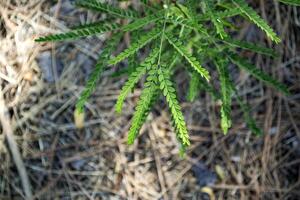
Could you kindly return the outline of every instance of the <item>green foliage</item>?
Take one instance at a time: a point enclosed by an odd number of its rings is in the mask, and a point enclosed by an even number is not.
[[[300,6],[300,1],[298,0],[279,0],[280,2],[291,5],[296,6]]]
[[[228,64],[230,63],[225,59],[216,59],[215,65],[216,64],[220,79],[221,91],[222,106],[221,107],[221,127],[225,135],[226,133],[227,135],[228,130],[231,126],[231,100],[232,91],[231,86],[231,81],[229,75]]]
[[[252,132],[256,135],[261,135],[263,134],[261,129],[257,127],[257,125],[255,121],[252,116],[251,117],[249,105],[245,104],[240,96],[238,96],[238,92],[237,92],[236,88],[233,87],[234,92],[235,90],[236,98],[241,109],[243,113],[244,120],[245,120],[247,125]]]
[[[149,113],[149,112],[153,105],[157,97],[157,94],[158,86],[156,82],[157,76],[156,72],[153,69],[152,73],[150,73],[144,86],[144,88],[141,95],[136,107],[136,110],[132,119],[131,126],[128,135],[128,144],[133,144],[139,132]]]
[[[129,24],[124,26],[122,29],[124,31],[133,31],[143,27],[151,23],[158,21],[158,20],[163,18],[162,12],[158,13],[156,13],[152,15],[150,15],[140,19],[138,19]]]
[[[239,67],[245,70],[258,79],[266,83],[287,95],[289,95],[289,92],[286,86],[262,71],[251,64],[245,60],[236,55],[231,55],[230,57],[231,61]]]
[[[214,11],[213,13],[215,17],[215,18],[220,19],[221,19],[227,18],[239,15],[242,13],[239,8],[229,8],[223,11]],[[199,21],[210,21],[211,19],[210,15],[212,14],[208,12],[207,14],[204,14],[198,17]]]
[[[210,77],[209,72],[204,68],[200,65],[199,61],[194,57],[192,55],[184,46],[181,41],[180,41],[171,35],[169,34],[165,36],[166,38],[169,42],[180,54],[181,55],[187,60],[194,69],[195,70],[203,77],[208,81],[209,81]]]
[[[260,45],[255,44],[247,42],[231,39],[224,39],[226,40],[222,40],[231,47],[235,48],[239,48],[248,50],[261,54],[269,56],[276,58],[279,55],[273,49],[267,48]]]
[[[34,41],[38,42],[57,41],[61,41],[79,39],[77,38],[85,37],[93,35],[101,34],[105,32],[116,30],[119,26],[117,24],[113,23],[108,24],[106,23],[90,23],[92,24],[87,24],[76,28],[68,32],[64,33],[51,35],[39,38]]]
[[[217,33],[221,38],[222,39],[226,38],[227,36],[227,34],[224,29],[223,24],[217,14],[216,16],[212,9],[212,2],[208,0],[203,1],[205,2],[205,7],[207,10],[209,17],[214,25],[216,29]]]
[[[183,114],[182,114],[180,106],[176,96],[176,92],[173,86],[172,82],[170,78],[169,71],[164,66],[160,66],[158,70],[158,77],[160,85],[160,88],[163,94],[166,98],[167,102],[171,112],[174,123],[175,129],[177,133],[177,137],[180,141],[183,146],[189,146],[190,144],[188,132],[184,118]]]
[[[136,84],[146,72],[147,68],[149,69],[154,64],[159,53],[159,49],[157,48],[156,47],[151,53],[145,60],[143,63],[141,63],[139,67],[137,67],[135,71],[130,74],[128,79],[124,86],[123,86],[117,101],[115,107],[117,113],[121,113],[123,104],[126,97],[134,88]]]
[[[276,43],[279,43],[281,40],[277,36],[273,29],[267,24],[267,22],[258,15],[255,10],[248,6],[248,4],[244,1],[246,0],[232,0],[236,6],[240,9],[243,14],[244,14],[253,22],[266,33],[268,37]]]
[[[107,3],[102,3],[98,0],[76,0],[75,2],[77,6],[93,10],[106,13],[116,17],[125,18],[136,18],[140,15],[135,11],[131,10],[125,10],[117,8],[112,6]]]
[[[199,92],[200,85],[200,81],[198,73],[194,72],[192,73],[191,74],[191,79],[189,83],[189,87],[188,91],[187,96],[188,101],[192,102],[196,99]]]
[[[75,5],[105,14],[104,20],[97,22],[76,27],[65,33],[50,35],[36,39],[37,42],[69,40],[108,32],[112,35],[111,39],[107,39],[107,45],[100,55],[93,72],[76,105],[78,111],[84,111],[84,104],[92,93],[103,70],[110,66],[115,65],[128,59],[128,67],[115,74],[128,74],[128,79],[122,88],[115,107],[117,112],[121,113],[124,102],[129,93],[134,90],[142,77],[147,76],[144,84],[131,121],[131,126],[128,133],[128,144],[133,144],[152,107],[160,95],[164,96],[170,111],[175,132],[183,152],[190,144],[188,130],[177,96],[172,75],[183,70],[188,70],[191,77],[187,93],[187,99],[191,101],[196,99],[200,91],[208,92],[215,100],[221,101],[221,127],[225,135],[232,125],[231,116],[231,105],[232,99],[236,98],[243,114],[247,125],[252,132],[259,135],[261,131],[250,114],[250,109],[239,96],[234,84],[234,80],[230,80],[230,72],[228,67],[233,64],[246,71],[255,77],[288,95],[287,87],[251,64],[239,55],[241,50],[245,50],[276,58],[278,54],[273,50],[263,46],[232,38],[230,33],[237,30],[231,22],[230,18],[238,15],[247,18],[265,32],[267,37],[276,43],[281,42],[271,27],[243,0],[231,0],[227,1],[211,0],[199,1],[193,0],[171,3],[155,3],[145,0],[141,1],[140,8],[134,10],[130,8],[124,9],[119,8],[117,2],[108,3],[98,0],[76,0]],[[117,47],[121,37],[126,31],[130,39],[130,46],[114,57],[112,56]],[[146,47],[150,47],[150,52],[143,61],[139,61],[143,54],[138,53]],[[299,5],[298,0],[279,0],[292,5]],[[218,79],[212,80],[210,72],[216,69],[218,73]],[[220,85],[219,89],[214,85]]]
[[[160,32],[162,32],[158,29],[154,29],[149,32],[141,37],[136,41],[132,43],[130,47],[125,50],[115,57],[109,60],[107,64],[114,65],[118,63],[127,58],[135,53],[140,49],[153,40],[160,36]]]
[[[107,45],[107,46],[100,55],[97,61],[95,68],[92,73],[87,83],[85,88],[76,104],[76,108],[79,112],[83,112],[85,102],[87,101],[90,95],[91,95],[95,88],[98,80],[103,70],[107,63],[106,63],[113,51],[119,41],[121,36],[120,34],[116,34]]]

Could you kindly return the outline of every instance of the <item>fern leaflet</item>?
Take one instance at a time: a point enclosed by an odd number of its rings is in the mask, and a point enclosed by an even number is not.
[[[291,5],[296,6],[300,6],[300,1],[298,0],[279,0],[280,2]]]
[[[140,15],[138,13],[132,10],[125,10],[114,7],[106,3],[100,3],[99,0],[76,0],[75,4],[80,7],[83,7],[89,9],[106,13],[110,14],[117,17],[124,18],[136,18]]]
[[[189,137],[186,125],[183,114],[182,114],[180,106],[176,96],[176,92],[171,81],[170,82],[170,77],[167,71],[163,67],[159,67],[158,72],[158,79],[160,84],[160,88],[162,91],[164,96],[165,96],[173,118],[176,131],[178,134],[177,136],[183,146],[189,146],[190,144]]]
[[[233,89],[235,92],[238,103],[241,108],[243,112],[243,115],[247,125],[252,132],[257,135],[262,135],[263,133],[261,129],[257,127],[257,125],[255,121],[251,115],[250,113],[250,109],[248,105],[244,103],[240,96],[238,96],[236,88],[233,88]]]
[[[129,48],[128,48],[115,57],[109,60],[107,64],[114,65],[120,62],[136,52],[150,42],[158,37],[161,33],[162,32],[158,29],[153,29],[153,30],[146,34],[140,38],[135,42],[132,43]]]
[[[241,14],[241,12],[239,8],[230,8],[223,11],[218,11],[214,12],[214,14],[217,18],[221,19],[235,16]],[[206,13],[198,17],[199,21],[207,21],[211,20],[209,13]]]
[[[210,77],[209,73],[206,69],[202,67],[195,57],[193,57],[189,51],[183,46],[182,42],[176,39],[170,35],[168,34],[165,35],[170,44],[188,61],[194,69],[195,70],[203,77],[208,81],[209,81]]]
[[[144,17],[145,18],[138,19],[131,23],[122,27],[122,30],[125,31],[133,31],[143,27],[151,23],[155,22],[160,19],[163,18],[162,12],[160,12],[158,13]]]
[[[149,74],[143,90],[135,110],[136,110],[133,116],[130,129],[129,128],[128,139],[128,144],[133,144],[141,128],[147,117],[149,112],[153,105],[153,104],[157,98],[157,94],[158,88],[155,82],[156,78],[156,74],[154,70],[154,73]]]
[[[85,88],[76,104],[76,110],[80,111],[78,112],[83,112],[84,106],[85,103],[90,96],[91,94],[94,90],[96,86],[96,84],[106,64],[107,59],[109,58],[116,45],[117,45],[120,39],[121,35],[119,34],[118,34],[114,36],[113,37],[101,54],[96,64],[95,68],[90,77],[87,83]]]
[[[276,34],[273,30],[266,22],[266,21],[261,18],[256,12],[253,8],[249,7],[245,0],[232,0],[234,3],[241,11],[243,13],[253,22],[259,27],[266,33],[268,37],[276,43],[278,43],[281,41],[280,38],[278,38]]]
[[[258,79],[270,85],[279,90],[285,94],[289,95],[289,92],[286,86],[283,84],[274,79],[267,74],[262,71],[258,69],[254,66],[248,62],[243,59],[240,58],[236,55],[231,55],[230,58],[231,61],[236,65],[241,68],[246,70],[247,71],[252,75]]]
[[[61,41],[77,39],[83,37],[85,37],[98,34],[102,34],[102,33],[118,29],[119,25],[118,25],[114,23],[107,24],[105,23],[101,23],[97,22],[99,23],[93,23],[84,25],[74,29],[68,32],[64,33],[50,35],[43,37],[41,37],[35,40],[37,42],[57,41]]]
[[[157,48],[155,48],[145,60],[144,62],[140,64],[142,66],[137,67],[137,69],[133,72],[130,75],[127,81],[124,86],[123,86],[118,98],[115,108],[117,113],[121,113],[124,101],[129,93],[130,93],[136,84],[140,79],[146,72],[146,69],[150,67],[154,64],[159,53],[159,49]]]
[[[219,17],[217,18],[226,18],[235,16],[241,14],[241,13],[240,9],[236,8],[231,8],[227,9],[225,11],[217,12],[216,11],[216,15]]]
[[[193,102],[196,98],[199,92],[200,82],[199,74],[195,72],[192,72],[191,77],[191,81],[190,79],[189,86],[187,96],[188,101]]]
[[[210,4],[209,0],[206,0],[204,1],[207,9],[208,14],[210,18],[216,29],[217,33],[221,38],[222,39],[226,38],[228,36],[224,29],[223,24],[219,18],[215,14],[211,8],[211,2]]]
[[[223,42],[235,48],[240,48],[253,51],[257,53],[263,54],[269,56],[275,57],[278,56],[277,52],[276,52],[272,49],[268,48],[255,44],[247,42],[237,40],[226,38]]]
[[[221,117],[221,127],[225,135],[226,133],[227,135],[228,130],[231,126],[231,97],[232,93],[231,84],[232,84],[230,80],[228,68],[228,61],[223,59],[218,59],[215,63],[217,67],[220,79],[221,91],[222,98]]]

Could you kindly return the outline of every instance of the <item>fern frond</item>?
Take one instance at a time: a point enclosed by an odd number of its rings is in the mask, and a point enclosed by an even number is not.
[[[167,34],[165,35],[170,44],[188,61],[194,69],[195,70],[203,77],[208,81],[209,81],[210,77],[209,73],[206,69],[202,67],[195,57],[193,57],[191,53],[185,48],[181,41],[180,41],[176,39],[171,35],[169,34]]]
[[[229,8],[223,11],[218,11],[214,12],[214,14],[216,17],[220,19],[227,18],[239,15],[242,13],[239,8]],[[206,14],[201,15],[198,17],[199,21],[206,21],[211,20],[210,15],[208,13],[204,13]]]
[[[124,101],[129,93],[133,90],[134,87],[145,73],[146,73],[147,68],[151,67],[154,64],[159,53],[159,49],[157,48],[155,48],[145,60],[135,71],[131,73],[127,81],[124,86],[123,86],[116,103],[115,108],[115,109],[117,113],[121,113]]]
[[[155,83],[155,79],[157,79],[157,77],[156,73],[150,73],[148,77],[141,95],[136,107],[135,112],[132,119],[131,124],[128,135],[128,144],[133,144],[140,130],[148,115],[148,114],[157,98],[158,91],[158,87]]]
[[[170,15],[165,18],[166,22],[171,23],[175,25],[179,25],[195,31],[199,33],[201,35],[209,36],[206,29],[199,23],[194,18],[190,19],[185,18],[171,15]]]
[[[206,30],[205,32],[204,27],[193,18],[192,19],[188,19],[181,16],[167,15],[165,20],[167,21],[165,22],[171,23],[175,25],[178,25],[186,27],[192,30],[194,30],[200,33],[201,34],[206,34]],[[194,25],[196,24],[197,26]]]
[[[64,33],[50,35],[43,37],[41,37],[35,40],[37,42],[60,41],[71,40],[98,34],[102,34],[102,33],[115,30],[119,28],[119,25],[114,23],[106,24],[108,23],[101,23],[97,22],[99,23],[93,23],[84,25],[76,28],[68,32]]]
[[[261,129],[257,126],[256,122],[253,118],[250,113],[250,109],[248,105],[244,103],[240,96],[239,97],[235,88],[234,88],[236,95],[237,100],[239,105],[242,110],[244,119],[245,120],[248,127],[254,134],[258,135],[262,135],[263,133]]]
[[[226,18],[235,16],[241,14],[241,13],[240,9],[236,8],[228,8],[230,9],[226,9],[225,11],[216,12],[216,14],[218,17],[219,18]]]
[[[102,12],[107,13],[114,16],[122,18],[136,18],[140,15],[135,11],[131,10],[126,10],[118,8],[115,7],[110,5],[107,3],[102,3],[98,0],[76,0],[75,3],[77,6],[93,10]]]
[[[253,8],[249,7],[245,0],[232,0],[235,5],[240,9],[243,14],[244,14],[253,22],[266,33],[268,37],[276,43],[278,43],[281,41],[279,37],[277,37],[277,36],[273,29],[267,24],[265,20],[260,17]]]
[[[141,0],[142,3],[146,5],[148,5],[149,1],[150,0]]]
[[[83,92],[82,93],[79,100],[77,101],[76,108],[79,112],[83,112],[85,102],[86,102],[92,93],[95,89],[96,88],[96,84],[98,81],[101,73],[102,73],[104,66],[104,64],[101,58],[99,58],[95,66],[95,68],[90,76],[88,81]]]
[[[221,91],[222,98],[221,115],[221,127],[225,135],[226,133],[227,135],[228,130],[231,126],[231,102],[232,90],[231,86],[232,84],[229,75],[228,65],[228,61],[224,59],[218,59],[215,63],[216,66],[219,74],[220,79]]]
[[[145,17],[140,19],[137,19],[131,23],[122,27],[122,30],[125,31],[133,31],[145,26],[151,23],[153,23],[157,21],[158,20],[163,18],[162,12],[158,12],[158,13],[151,15]]]
[[[289,92],[286,86],[268,75],[259,69],[258,69],[254,66],[245,60],[241,58],[236,55],[232,55],[231,54],[230,59],[234,64],[243,69],[244,69],[252,75],[258,79],[266,83],[282,92],[287,95],[289,94]]]
[[[207,92],[211,95],[214,101],[221,99],[221,95],[220,95],[219,91],[206,81],[204,79],[200,79],[200,81],[201,89],[202,89]]]
[[[211,6],[210,0],[205,0],[204,2],[209,16],[216,29],[217,33],[220,37],[222,39],[226,38],[228,36],[224,29],[223,24],[218,16],[217,17],[211,8],[212,4]]]
[[[170,79],[170,77],[167,71],[163,67],[159,67],[157,73],[158,71],[158,78],[160,85],[160,89],[162,90],[163,94],[166,98],[169,107],[174,121],[175,128],[178,133],[177,137],[181,142],[183,146],[189,146],[190,144],[188,132],[184,118],[178,101],[176,96],[176,92]]]
[[[191,75],[191,79],[190,79],[188,91],[187,96],[187,100],[191,102],[193,102],[196,98],[199,92],[200,82],[200,78],[198,73],[194,72],[192,72]]]
[[[290,5],[296,6],[300,6],[300,1],[298,0],[279,0],[279,2],[284,3]]]
[[[189,10],[192,14],[192,15],[196,15],[197,11],[196,13],[197,6],[199,2],[200,1],[194,0],[187,0],[186,3],[186,5]]]
[[[279,56],[278,55],[278,53],[272,49],[264,47],[263,46],[251,43],[238,40],[226,38],[223,42],[231,46],[236,48],[240,48],[248,50],[265,55],[275,57]]]
[[[167,21],[165,22],[171,23],[175,25],[178,25],[185,26],[191,29],[195,29],[193,27],[193,25],[190,20],[181,16],[167,15],[165,19]]]
[[[211,95],[214,101],[221,100],[222,100],[222,98],[219,92],[216,88],[214,88],[212,84],[209,83],[202,77],[197,73],[194,73],[198,75],[197,76],[199,82],[198,86],[199,86],[198,88],[199,92],[203,90]]]
[[[114,65],[120,62],[136,52],[147,44],[155,39],[161,34],[161,30],[157,29],[153,29],[153,30],[149,32],[141,37],[136,41],[131,44],[130,47],[125,50],[115,57],[109,60],[107,64]]]
[[[114,35],[111,40],[107,45],[107,46],[103,51],[99,57],[94,70],[91,75],[86,85],[84,90],[80,96],[80,97],[76,104],[76,110],[80,111],[78,112],[83,112],[84,106],[85,103],[95,89],[97,81],[98,81],[101,74],[103,70],[106,65],[106,62],[110,56],[113,51],[115,47],[118,43],[121,37],[121,35],[119,34]]]

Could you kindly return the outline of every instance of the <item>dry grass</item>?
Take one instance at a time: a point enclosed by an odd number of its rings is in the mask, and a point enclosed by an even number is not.
[[[236,73],[234,77],[244,99],[248,101],[259,124],[264,129],[265,137],[254,137],[247,129],[238,109],[233,110],[234,126],[227,136],[223,136],[219,128],[218,113],[219,105],[204,93],[195,103],[182,103],[191,134],[192,144],[185,159],[179,158],[177,143],[169,123],[168,113],[163,103],[157,105],[143,128],[138,140],[133,146],[127,146],[126,141],[130,118],[140,91],[136,90],[127,101],[122,117],[114,113],[114,104],[124,79],[109,77],[115,69],[106,72],[89,103],[86,110],[84,127],[78,130],[73,121],[74,104],[92,68],[105,36],[70,43],[41,45],[32,42],[37,35],[64,30],[68,23],[73,24],[79,20],[92,20],[98,16],[81,11],[75,11],[67,1],[59,1],[56,6],[48,1],[0,1],[0,75],[1,89],[5,101],[0,110],[7,109],[5,121],[11,127],[12,139],[18,147],[11,146],[5,133],[7,130],[2,121],[2,132],[0,136],[0,199],[23,199],[32,193],[35,199],[206,199],[300,199],[300,102],[300,50],[299,46],[300,10],[275,4],[271,0],[264,4],[256,3],[257,8],[280,33],[284,42],[276,48],[282,55],[280,59],[272,60],[250,54],[244,55],[252,58],[260,66],[289,85],[292,92],[291,96],[285,97],[242,73]],[[269,45],[269,41],[264,41],[264,36],[252,26],[244,25],[239,37],[257,41],[262,41]],[[204,173],[194,174],[196,165],[205,166]],[[206,190],[198,184],[196,175],[207,185]],[[217,178],[207,177],[207,173],[216,171],[217,167]],[[207,187],[212,189],[210,196],[200,191],[207,191]],[[27,176],[31,185],[23,183]],[[16,161],[16,154],[20,154],[20,160]],[[185,81],[179,76],[178,82]],[[20,175],[23,169],[26,175]],[[186,84],[181,84],[183,90]]]

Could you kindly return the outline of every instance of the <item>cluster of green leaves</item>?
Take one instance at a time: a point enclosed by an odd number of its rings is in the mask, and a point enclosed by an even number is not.
[[[234,96],[237,100],[244,114],[245,120],[250,129],[256,134],[261,134],[261,130],[256,125],[250,114],[250,108],[241,100],[230,76],[229,65],[233,64],[246,71],[258,79],[288,95],[287,87],[253,65],[246,59],[240,56],[237,49],[244,49],[268,56],[276,57],[276,52],[263,46],[233,39],[228,32],[234,26],[230,18],[238,15],[254,23],[265,33],[268,38],[276,43],[281,42],[274,30],[244,0],[206,0],[202,1],[194,0],[187,0],[182,3],[172,3],[168,1],[161,3],[156,3],[146,0],[141,1],[141,7],[138,11],[131,8],[121,9],[116,4],[103,3],[98,0],[75,0],[77,6],[107,14],[106,20],[91,23],[76,27],[68,32],[39,38],[35,41],[41,42],[58,41],[73,39],[110,32],[112,36],[107,42],[107,46],[100,55],[94,71],[91,76],[76,106],[77,111],[83,112],[84,105],[95,88],[100,75],[105,68],[116,65],[128,59],[128,63],[133,66],[128,66],[128,79],[122,88],[115,107],[117,112],[121,113],[124,102],[127,96],[136,86],[142,77],[146,76],[146,80],[134,113],[128,135],[128,143],[132,144],[136,138],[152,107],[161,94],[166,98],[176,135],[183,149],[190,145],[188,130],[177,96],[175,83],[172,77],[175,70],[185,65],[188,72],[191,76],[187,97],[191,101],[196,99],[201,88],[206,91],[215,99],[222,102],[220,111],[221,115],[221,127],[225,135],[232,125],[231,118],[231,101]],[[129,32],[131,36],[131,42],[130,46],[117,55],[112,56],[124,32]],[[145,59],[140,62],[137,55],[138,51],[145,47],[151,47],[151,51]],[[299,0],[278,0],[292,5],[299,5]],[[211,80],[211,71],[218,71],[219,80]],[[220,89],[214,88],[212,81],[219,81]],[[126,19],[128,23],[124,25],[119,24],[120,19]]]

